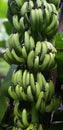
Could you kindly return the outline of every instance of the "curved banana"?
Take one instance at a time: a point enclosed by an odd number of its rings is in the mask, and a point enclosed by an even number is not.
[[[49,98],[50,91],[49,90],[49,83],[46,83],[45,88],[45,94],[44,92],[45,96],[45,101],[48,102]]]
[[[23,88],[21,86],[20,88],[20,92],[21,100],[22,100],[26,101],[27,99],[27,97],[26,93],[25,93]]]
[[[52,13],[52,20],[49,26],[45,29],[45,32],[48,36],[48,32],[51,32],[49,31],[54,30],[54,28],[56,25],[58,20],[58,16],[56,14]]]
[[[26,31],[25,30],[25,24],[24,20],[25,22],[24,17],[21,17],[19,22],[20,26],[21,33],[22,32]]]
[[[34,61],[34,65],[33,66],[35,71],[38,71],[39,69],[39,56],[36,56]]]
[[[18,85],[16,85],[15,90],[16,93],[20,101],[20,96],[21,98],[20,93],[20,86]]]
[[[40,110],[39,110],[41,114],[44,114],[45,113],[45,109],[46,105],[44,98],[41,102],[40,106]]]
[[[39,25],[40,23],[39,18],[39,14],[38,9],[35,9],[35,13],[36,23],[36,30],[39,31]]]
[[[28,73],[27,70],[24,70],[22,80],[24,90],[25,88],[26,90],[26,86],[27,74]]]
[[[6,54],[10,61],[14,63],[15,63],[15,62],[11,54],[11,52],[9,48],[6,48]],[[5,55],[5,54],[4,53],[4,55]]]
[[[33,98],[34,100],[31,88],[30,84],[27,88],[27,97],[30,102],[33,102]]]
[[[23,46],[22,49],[22,55],[25,60],[27,59],[27,52],[25,46]]]
[[[17,116],[21,118],[21,112],[19,110],[19,102],[17,101],[14,106],[14,116]]]
[[[41,45],[41,53],[40,60],[41,64],[44,58],[46,53],[47,53],[48,49],[48,48],[45,42],[42,42]]]
[[[47,29],[45,28],[49,25],[50,19],[50,12],[48,10],[46,5],[45,4],[44,13],[44,17],[45,19],[43,21],[43,29]],[[47,22],[46,23],[46,21],[47,21]]]
[[[52,98],[49,104],[47,104],[45,108],[45,112],[52,112],[53,108],[53,104],[54,104],[53,98]]]
[[[44,18],[43,15],[43,9],[42,11],[40,7],[38,10],[39,18],[39,23],[40,21],[39,26],[39,31],[41,31],[42,33],[43,23]],[[38,1],[39,0],[37,0],[37,1]],[[38,3],[39,5],[39,2]]]
[[[42,4],[41,1],[42,0],[36,0],[37,7],[40,8]]]
[[[33,66],[34,62],[34,58],[35,54],[33,50],[31,50],[28,55],[27,60],[27,64],[30,70]]]
[[[30,37],[28,31],[25,31],[24,38],[24,43],[27,53],[29,51],[30,47]]]
[[[11,53],[17,65],[18,64],[24,63],[24,58],[18,57],[14,49],[12,49]]]
[[[49,54],[45,54],[44,60],[43,61],[41,65],[39,65],[39,69],[42,71],[47,70],[48,69],[48,65],[50,60],[50,55]]]
[[[32,0],[29,0],[29,10],[31,10],[34,6],[34,4]]]
[[[30,82],[31,88],[33,92],[34,94],[35,92],[35,81],[33,73],[30,73]]]
[[[53,82],[50,80],[49,83],[49,95],[48,99],[50,102],[51,99],[54,95],[55,90]]]
[[[20,25],[18,19],[18,15],[14,15],[13,18],[13,24],[15,28],[15,29],[19,31],[20,29]]]
[[[39,124],[38,130],[43,130],[42,124]]]
[[[39,110],[40,110],[40,106],[42,101],[44,97],[44,93],[45,92],[41,91],[37,100],[36,105],[36,109]]]
[[[44,86],[43,85],[43,79],[42,81],[43,77],[40,71],[40,74],[38,71],[37,76],[37,82],[39,83],[40,89],[41,90],[42,90]]]
[[[32,30],[35,31],[36,29],[36,14],[34,9],[32,9],[30,13],[30,22]]]
[[[15,0],[18,6],[21,7],[25,1],[26,0]]]
[[[39,40],[36,44],[35,51],[35,56],[40,56],[41,54],[41,42]]]
[[[27,110],[25,109],[23,109],[22,114],[22,120],[23,124],[25,127],[26,128],[27,128],[29,124],[28,121]]]
[[[35,89],[36,98],[38,99],[39,96],[41,91],[40,88],[40,86],[38,82],[36,82]]]
[[[27,72],[26,81],[26,89],[29,84],[30,86],[30,74],[31,73]]]
[[[14,90],[14,89],[11,85],[8,89],[8,92],[12,99],[13,98],[14,100],[18,100],[18,97]]]
[[[21,8],[21,12],[20,10],[21,13],[21,16],[24,16],[28,11],[28,3],[29,2],[25,1],[22,6]]]
[[[35,47],[35,42],[32,36],[31,35],[29,40],[30,44],[30,51],[34,49]]]

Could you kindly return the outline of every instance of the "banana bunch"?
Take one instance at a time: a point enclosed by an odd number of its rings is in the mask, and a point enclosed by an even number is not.
[[[48,112],[56,111],[59,107],[60,106],[61,98],[59,97],[53,97],[50,102],[46,104],[45,111]]]
[[[52,3],[58,8],[59,8],[60,0],[47,0],[47,2]]]
[[[13,113],[14,115],[14,126],[11,130],[43,130],[41,122],[40,123],[41,116],[52,111],[57,109],[60,106],[61,98],[55,96],[55,90],[54,85],[52,79],[48,76],[47,80],[45,77],[47,77],[46,74],[47,73],[51,74],[52,70],[57,66],[56,63],[55,56],[57,52],[57,51],[54,46],[48,39],[52,39],[53,41],[53,38],[57,32],[58,27],[59,23],[58,16],[58,12],[59,0],[53,1],[55,0],[8,0],[8,11],[7,15],[9,20],[12,24],[14,31],[9,37],[8,41],[9,45],[9,48],[7,48],[5,54],[4,53],[4,58],[10,65],[15,64],[17,65],[17,69],[13,72],[12,77],[11,83],[9,87],[8,92],[11,97],[14,101],[14,109]],[[43,122],[43,117],[42,120]]]
[[[58,12],[54,4],[50,3],[46,3],[48,2],[41,0],[37,1],[39,0],[34,1],[30,0],[31,1],[25,1],[27,0],[22,1],[14,0],[10,2],[11,1],[9,0],[9,4],[10,3],[9,8],[11,11],[13,8],[13,11],[14,11],[14,9],[13,7],[15,6],[12,4],[15,4],[19,10],[17,11],[17,9],[15,8],[16,9],[15,13],[13,12],[14,13],[12,14],[8,14],[11,15],[12,15],[12,23],[15,29],[20,32],[21,31],[22,33],[26,30],[30,28],[30,30],[33,32],[31,33],[35,32],[36,32],[36,33],[38,36],[39,38],[40,36],[43,37],[41,36],[48,38],[48,37],[52,37],[56,34],[58,27],[59,23],[58,18]],[[12,8],[10,9],[10,5],[11,6]],[[16,13],[17,12],[18,12],[18,14]]]
[[[30,119],[30,115],[29,111],[26,110],[26,108],[21,109],[23,108],[19,109],[19,102],[16,102],[14,108],[14,124],[18,125],[16,126],[22,128],[23,129],[27,128],[29,125]]]
[[[25,31],[24,36],[23,43],[20,42],[20,37],[18,33],[14,34],[11,34],[8,41],[10,46],[11,47],[6,49],[6,53],[4,55],[4,59],[10,64],[17,64],[24,65],[26,64],[30,70],[33,69],[36,71],[40,70],[41,71],[53,69],[56,65],[55,60],[55,55],[57,51],[56,50],[50,42],[46,41],[41,41],[43,42],[37,41],[37,43],[35,42],[33,37],[31,36],[29,31]]]
[[[11,130],[43,130],[42,125],[41,124],[37,125],[38,124],[33,124],[31,123],[28,128],[24,129],[16,127],[12,127],[14,128]]]
[[[35,75],[32,73],[26,70],[22,71],[23,70],[19,70],[15,72],[14,72],[12,76],[12,82],[14,86],[10,86],[8,90],[9,94],[11,97],[12,98],[15,100],[19,100],[20,102],[24,101],[28,101],[30,104],[30,102],[34,102],[35,104],[36,110],[38,110],[42,113],[45,112],[45,107],[46,103],[50,102],[52,97],[54,96],[54,91],[55,93],[54,86],[54,85],[52,81],[51,80],[47,82],[41,72],[39,72]]]
[[[48,4],[47,1],[44,5],[43,9],[41,8],[36,8],[31,10],[30,15],[29,17],[32,30],[35,31],[43,36],[49,37],[55,35],[57,31],[59,23],[58,18],[58,13],[55,6],[51,3],[52,4]],[[38,1],[37,3],[39,3]]]

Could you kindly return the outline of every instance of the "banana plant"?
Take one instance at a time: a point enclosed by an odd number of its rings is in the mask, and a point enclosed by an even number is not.
[[[51,1],[51,3],[50,3],[45,0],[29,0],[31,1],[23,0],[8,0],[8,7],[7,16],[13,28],[13,32],[9,35],[8,41],[9,47],[6,48],[6,53],[5,51],[4,58],[5,60],[8,64],[13,65],[13,64],[17,66],[15,70],[13,72],[11,78],[10,83],[8,87],[8,92],[14,105],[13,110],[13,116],[14,114],[13,121],[13,125],[12,130],[43,130],[43,126],[44,127],[46,122],[44,121],[48,118],[46,116],[50,117],[52,112],[57,110],[60,105],[61,101],[61,96],[57,96],[52,78],[52,72],[57,68],[57,64],[56,59],[57,50],[55,47],[55,39],[59,24],[59,1],[55,2]],[[47,123],[50,123],[50,119],[49,122]]]

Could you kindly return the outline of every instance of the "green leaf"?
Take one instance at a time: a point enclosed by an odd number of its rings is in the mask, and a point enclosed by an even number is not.
[[[10,65],[6,62],[4,62],[6,61],[2,59],[4,58],[0,58],[0,76],[3,75],[1,76],[6,76],[10,68]]]
[[[4,24],[7,34],[9,34],[9,36],[12,32],[12,27],[9,22],[10,21],[3,21],[3,26]]]
[[[1,86],[1,93],[0,94],[2,95],[9,96],[8,91],[8,89],[11,83],[12,74],[14,70],[15,70],[17,66],[16,65],[12,65],[8,73]]]
[[[7,13],[7,0],[0,0],[0,18],[5,18]]]
[[[63,82],[63,52],[58,52],[56,55],[57,68],[58,74],[59,79],[60,77],[61,82]]]
[[[59,50],[63,50],[63,32],[59,33],[57,33],[56,38],[56,49]]]
[[[6,110],[7,112],[8,105],[7,104],[9,103],[9,99],[6,97],[1,97],[0,95],[0,124],[1,122],[4,117]]]

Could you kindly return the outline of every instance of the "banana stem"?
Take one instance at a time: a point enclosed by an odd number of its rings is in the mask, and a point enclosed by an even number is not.
[[[32,108],[31,112],[32,110],[31,114],[32,112],[32,122],[35,123],[39,123],[38,114],[38,113],[35,107],[35,104],[33,104]]]

